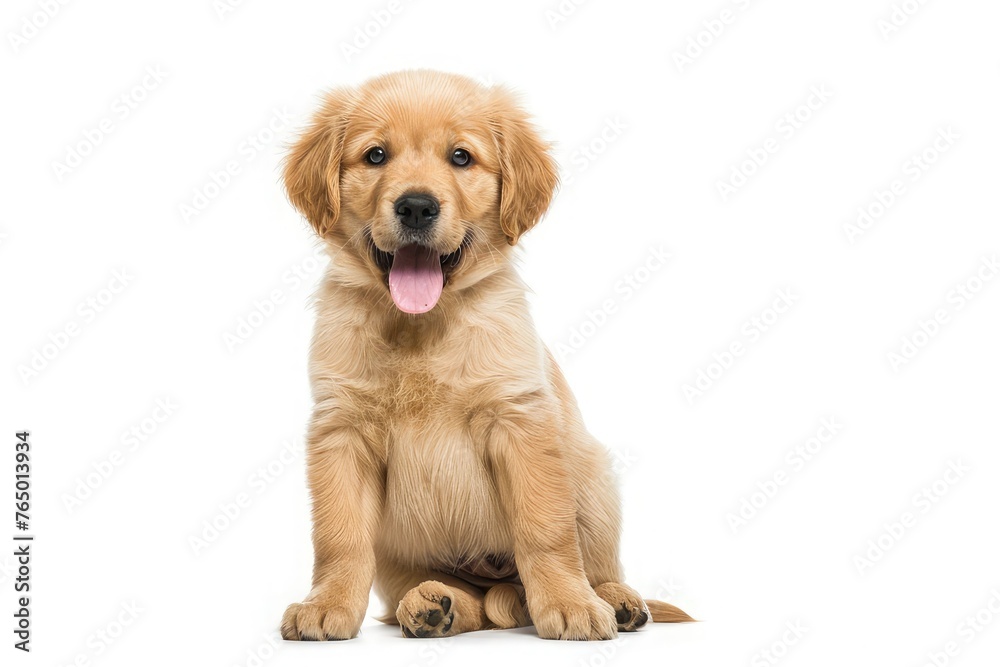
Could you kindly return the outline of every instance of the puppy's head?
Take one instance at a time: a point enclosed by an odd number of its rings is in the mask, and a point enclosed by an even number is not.
[[[398,309],[408,313],[426,313],[436,305],[444,290],[463,290],[501,267],[507,249],[542,218],[557,185],[557,171],[545,144],[507,90],[482,86],[467,78],[425,71],[394,73],[370,81],[358,88],[331,91],[288,157],[283,175],[289,197],[321,236],[338,249],[336,260],[353,282],[387,289]]]

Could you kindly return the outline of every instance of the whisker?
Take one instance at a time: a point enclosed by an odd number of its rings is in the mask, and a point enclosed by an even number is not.
[[[370,234],[372,223],[370,220],[369,222],[360,228],[346,241],[343,244],[336,248],[336,253],[331,256],[331,264],[347,246],[352,244],[359,235],[363,235]]]
[[[513,264],[503,253],[491,243],[482,230],[465,220],[461,221],[467,225],[471,234],[479,243],[483,244],[490,253],[494,265],[496,265],[498,256],[512,266]],[[478,261],[478,253],[474,244],[471,248]]]

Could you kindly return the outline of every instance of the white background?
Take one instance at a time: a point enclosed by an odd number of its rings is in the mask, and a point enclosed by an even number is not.
[[[12,548],[2,547],[4,664],[409,665],[509,664],[606,665],[644,659],[672,665],[766,665],[765,649],[782,665],[925,664],[983,665],[1000,653],[998,389],[1000,286],[976,275],[1000,249],[996,192],[1000,5],[985,1],[904,3],[912,14],[888,31],[893,1],[586,2],[555,22],[558,2],[406,0],[358,53],[343,52],[389,0],[344,3],[247,1],[220,16],[216,2],[70,2],[45,19],[37,2],[14,0],[3,8],[0,240],[2,334],[3,541],[12,529],[13,433],[30,428],[33,442],[33,653],[13,651]],[[571,644],[540,641],[530,629],[469,635],[447,640],[403,640],[395,629],[367,620],[359,639],[345,643],[283,644],[273,638],[284,607],[308,592],[312,554],[301,442],[310,407],[305,365],[312,318],[307,301],[321,273],[310,229],[284,199],[278,163],[324,88],[419,65],[515,86],[556,150],[566,182],[545,221],[524,239],[522,262],[541,335],[560,355],[590,428],[616,455],[624,492],[623,558],[629,582],[647,596],[671,600],[705,622],[680,626],[657,625],[608,644]],[[844,426],[802,466],[787,457],[831,417]],[[861,235],[845,232],[863,206],[876,211],[897,178],[902,192]],[[725,201],[718,188],[735,169],[753,173]],[[682,391],[701,371],[716,377],[693,401]],[[968,470],[938,485],[933,502],[916,497],[945,476],[951,462]],[[782,289],[795,303],[774,321],[767,310]],[[211,179],[232,160],[241,170],[221,189]],[[920,347],[901,365],[889,357],[915,336]],[[89,153],[67,174],[54,167],[75,150]],[[151,420],[158,399],[179,406],[160,424]],[[206,188],[213,197],[196,216],[181,214]],[[247,319],[258,324],[238,346],[226,341]],[[651,247],[671,253],[666,265],[648,272]],[[242,493],[249,501],[234,520],[220,516]],[[94,148],[86,145],[104,118],[112,128]],[[129,283],[117,293],[104,291],[122,269]],[[767,146],[773,149],[762,166],[744,162]],[[754,316],[772,323],[752,341]],[[723,353],[735,341],[744,348],[730,363]],[[138,443],[122,435],[134,428],[148,431]],[[209,521],[229,525],[208,540]],[[614,313],[593,316],[609,299]],[[941,309],[944,324],[925,325]]]

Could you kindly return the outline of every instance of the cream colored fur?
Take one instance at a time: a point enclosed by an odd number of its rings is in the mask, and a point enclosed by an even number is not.
[[[348,639],[359,633],[372,585],[387,606],[383,621],[401,624],[405,636],[439,636],[494,627],[507,628],[533,624],[541,638],[608,639],[651,620],[691,620],[676,607],[643,599],[624,583],[619,557],[620,505],[607,451],[587,432],[569,387],[533,327],[523,286],[510,261],[511,246],[545,213],[558,181],[549,152],[509,92],[450,75],[421,71],[386,75],[357,88],[332,91],[290,154],[284,174],[289,195],[326,244],[332,260],[319,294],[310,368],[315,405],[308,435],[308,479],[313,501],[315,567],[311,593],[286,611],[280,629],[285,639]],[[442,202],[432,241],[443,256],[470,240],[437,305],[424,315],[408,315],[395,308],[371,245],[391,253],[402,243],[391,202],[414,189],[433,193]],[[514,558],[518,580],[494,584],[471,580],[460,568],[492,554]],[[459,144],[473,155],[473,166],[459,170],[447,158]],[[385,146],[390,158],[381,166],[366,163],[364,155],[374,145]]]

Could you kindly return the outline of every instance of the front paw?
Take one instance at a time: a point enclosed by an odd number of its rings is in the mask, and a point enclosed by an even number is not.
[[[351,639],[358,634],[364,614],[333,604],[307,602],[291,604],[285,611],[281,624],[281,635],[283,639],[293,641],[318,641]]]
[[[589,590],[573,595],[555,596],[529,609],[538,635],[546,639],[581,640],[605,640],[617,637],[617,625],[614,608]]]

